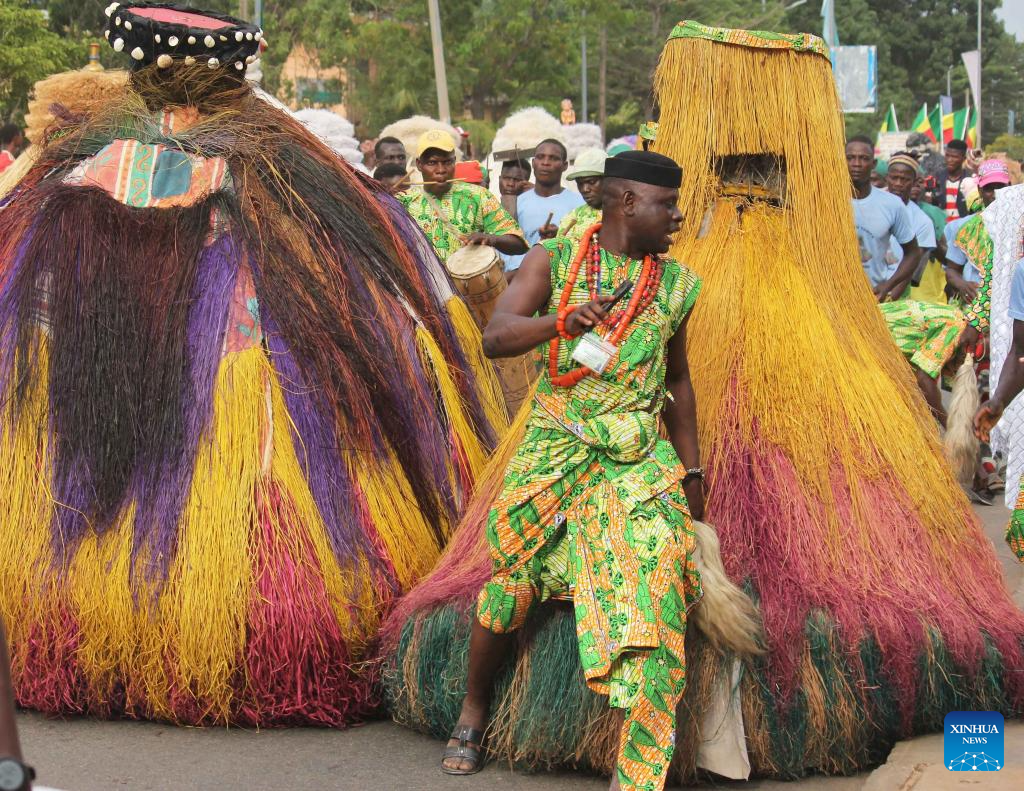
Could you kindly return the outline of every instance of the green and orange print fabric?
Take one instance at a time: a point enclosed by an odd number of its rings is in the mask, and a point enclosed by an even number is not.
[[[910,363],[932,378],[938,378],[943,368],[955,351],[966,323],[965,315],[955,306],[937,304],[909,299],[883,303],[879,306],[893,340]]]
[[[595,209],[587,204],[583,204],[564,216],[558,227],[558,236],[568,238],[578,242],[586,231],[593,225],[601,221],[602,213],[600,209]]]
[[[510,234],[522,237],[523,233],[517,223],[491,192],[477,185],[454,181],[451,187],[442,197],[427,196],[422,187],[415,187],[396,196],[427,236],[441,261],[446,262],[450,255],[465,245],[463,238],[473,233],[486,233],[500,236]],[[444,218],[439,216],[438,209]]]
[[[960,229],[954,242],[963,249],[968,258],[982,276],[976,298],[966,310],[967,321],[982,333],[988,333],[991,317],[992,269],[994,250],[992,241],[980,212],[972,216]]]
[[[665,259],[661,282],[651,305],[635,320],[603,375],[587,377],[573,388],[555,388],[544,371],[522,441],[506,471],[503,491],[490,512],[486,531],[494,564],[492,577],[479,594],[477,616],[483,626],[500,634],[520,628],[533,604],[552,598],[573,599],[580,656],[588,686],[609,697],[611,706],[627,710],[617,762],[623,789],[662,789],[675,742],[675,708],[684,688],[686,676],[684,645],[688,609],[700,598],[700,579],[692,560],[695,536],[682,485],[685,472],[672,445],[658,436],[658,417],[664,403],[668,342],[696,301],[700,279],[672,259]],[[550,256],[553,295],[562,293],[578,242],[561,238],[542,242]],[[602,251],[602,293],[610,293],[624,278],[639,279],[642,262],[619,258]],[[570,356],[578,340],[560,343],[559,374],[576,367]],[[585,277],[580,275],[569,304],[581,304],[590,300]]]

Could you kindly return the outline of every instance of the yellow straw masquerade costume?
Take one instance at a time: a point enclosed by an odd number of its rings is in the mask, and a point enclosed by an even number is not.
[[[136,67],[125,91],[40,152],[38,161],[0,207],[0,611],[10,628],[18,702],[47,712],[164,718],[187,723],[345,724],[375,706],[373,666],[362,661],[390,602],[432,566],[463,494],[471,488],[501,414],[492,378],[481,392],[463,349],[479,349],[480,336],[422,235],[396,201],[338,159],[305,128],[254,95],[241,76],[262,47],[262,31],[241,21],[164,3],[109,7],[108,41]]]
[[[950,709],[996,709],[1012,715],[1024,706],[1024,619],[1000,584],[1000,566],[942,456],[936,428],[860,271],[843,147],[842,120],[824,44],[815,37],[717,29],[682,22],[665,47],[655,81],[662,115],[653,149],[674,158],[684,170],[680,204],[685,220],[672,254],[698,274],[704,284],[688,328],[691,375],[697,395],[701,448],[712,486],[707,519],[718,528],[726,571],[759,599],[768,641],[767,656],[740,662],[688,629],[686,651],[687,685],[678,718],[675,778],[692,779],[702,745],[715,734],[701,729],[719,689],[736,690],[743,718],[740,735],[754,774],[790,778],[813,772],[849,773],[881,762],[897,738],[939,728]],[[538,615],[527,628],[517,662],[499,686],[488,736],[492,753],[533,766],[564,764],[612,770],[617,736],[598,699],[583,686],[568,613]],[[396,718],[444,737],[458,714],[466,637],[465,595],[488,574],[480,537],[459,531],[437,572],[407,596],[386,628],[396,647],[386,682]],[[489,469],[480,486],[494,487]]]

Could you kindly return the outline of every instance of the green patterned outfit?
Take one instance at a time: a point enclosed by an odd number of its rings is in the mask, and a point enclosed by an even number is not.
[[[552,386],[547,370],[542,374],[523,438],[506,471],[503,490],[488,516],[487,535],[494,564],[492,578],[479,594],[477,615],[482,626],[500,634],[521,628],[531,607],[550,598],[570,598],[574,601],[580,657],[588,685],[626,713],[617,761],[622,788],[655,791],[663,787],[675,740],[675,710],[686,683],[684,643],[688,609],[700,598],[700,579],[692,560],[694,533],[682,484],[685,472],[671,443],[659,438],[658,421],[666,395],[667,344],[693,306],[701,284],[696,275],[667,257],[660,285],[650,307],[636,317],[604,375],[586,377],[572,389]],[[579,243],[565,238],[541,242],[550,255],[553,302],[561,294]],[[602,293],[609,293],[626,277],[638,283],[642,263],[602,253]],[[570,357],[579,340],[561,342],[558,365],[560,375],[578,366]],[[590,299],[582,269],[569,304],[583,304]]]
[[[938,378],[943,367],[953,354],[966,324],[966,320],[962,312],[954,306],[907,299],[884,303],[879,306],[894,341],[909,362],[932,378]]]
[[[564,216],[559,224],[558,231],[558,237],[566,237],[576,241],[580,240],[585,231],[594,224],[601,221],[602,213],[600,209],[595,209],[585,203]]]
[[[489,190],[477,185],[460,182],[453,182],[450,189],[441,197],[429,196],[422,187],[415,187],[398,195],[399,200],[427,236],[441,261],[446,262],[450,255],[465,245],[462,237],[478,232],[499,235],[524,236],[516,221],[502,206],[499,200]],[[439,209],[443,218],[438,213]]]
[[[989,330],[991,307],[992,267],[994,251],[992,241],[984,224],[983,216],[979,213],[972,216],[958,231],[955,242],[965,253],[982,277],[976,297],[966,312],[968,322],[984,334]]]

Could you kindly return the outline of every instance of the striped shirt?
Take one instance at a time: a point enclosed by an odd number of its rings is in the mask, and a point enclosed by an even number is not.
[[[945,205],[946,219],[947,223],[952,222],[959,218],[959,211],[957,205],[960,185],[962,181],[962,178],[955,181],[947,178],[946,187]]]

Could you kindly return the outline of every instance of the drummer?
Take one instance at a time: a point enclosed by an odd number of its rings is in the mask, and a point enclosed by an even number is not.
[[[591,148],[580,151],[566,176],[567,180],[574,181],[585,203],[564,216],[558,226],[558,236],[568,237],[577,240],[581,239],[585,231],[594,224],[601,221],[602,213],[602,188],[604,177],[604,168],[607,154],[602,148]]]
[[[423,186],[418,185],[397,196],[430,240],[442,262],[446,262],[455,251],[466,245],[488,245],[505,254],[525,253],[528,247],[521,229],[492,193],[481,186],[455,180],[455,141],[444,130],[430,130],[421,135],[417,144],[417,166],[423,176]]]

